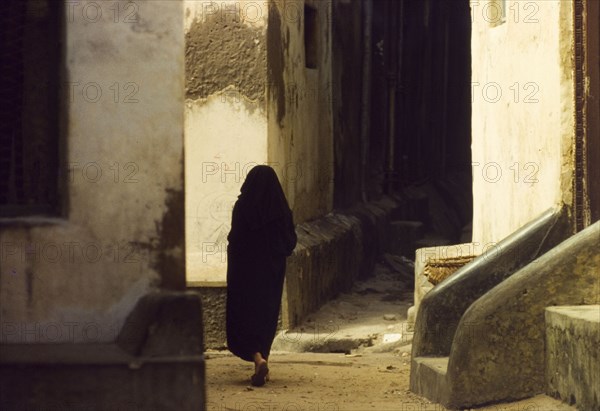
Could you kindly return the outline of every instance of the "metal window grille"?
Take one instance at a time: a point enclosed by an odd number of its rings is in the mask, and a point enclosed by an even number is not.
[[[8,217],[37,214],[49,215],[56,212],[58,175],[58,111],[59,59],[61,47],[60,12],[62,2],[47,0],[3,0],[3,11],[0,15],[0,45],[1,49],[0,80],[2,86],[0,90],[0,217]]]

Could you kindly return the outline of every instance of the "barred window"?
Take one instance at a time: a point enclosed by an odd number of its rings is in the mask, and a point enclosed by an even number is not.
[[[58,158],[59,102],[61,38],[62,2],[50,0],[3,0],[3,11],[0,15],[0,42],[1,46],[0,77],[2,84],[0,91],[0,217],[11,217],[29,215],[57,215]]]

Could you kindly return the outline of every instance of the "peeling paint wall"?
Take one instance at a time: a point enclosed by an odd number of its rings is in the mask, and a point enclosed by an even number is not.
[[[209,2],[185,0],[185,24],[186,93],[185,116],[186,177],[186,211],[187,277],[188,283],[225,282],[227,235],[230,229],[231,211],[245,177],[253,165],[267,163],[267,116],[265,102],[267,83],[266,39],[267,3],[242,1]]]
[[[186,37],[186,97],[185,120],[186,174],[186,208],[187,280],[190,285],[225,282],[227,237],[230,227],[231,211],[247,172],[256,164],[269,164],[276,170],[298,223],[318,217],[331,211],[333,191],[333,149],[331,95],[331,2],[307,1],[316,13],[317,68],[305,68],[304,19],[304,1],[269,1],[263,2],[241,1],[208,2],[186,0],[184,18]]]
[[[0,221],[0,343],[80,342],[106,342],[114,340],[126,317],[140,296],[155,288],[182,289],[185,285],[185,250],[183,234],[183,105],[184,75],[183,9],[181,1],[139,1],[105,2],[82,1],[65,4],[65,44],[64,115],[66,119],[62,133],[66,146],[60,169],[64,181],[63,202],[68,205],[63,218],[24,218]]]
[[[333,135],[331,76],[331,2],[325,1],[307,0],[306,4],[315,11],[316,20],[315,31],[317,68],[306,68],[304,33],[305,24],[304,1],[296,0],[271,0],[269,10],[267,37],[268,49],[267,53],[269,85],[267,98],[268,126],[268,157],[278,172],[294,214],[295,222],[299,223],[322,216],[331,211],[333,200]]]
[[[506,22],[500,22],[499,4],[486,1],[471,2],[473,24],[472,43],[472,135],[473,191],[474,202],[473,241],[483,244],[497,242],[553,205],[559,203],[572,204],[574,114],[572,40],[572,1],[547,0],[540,2],[525,2],[507,1]]]

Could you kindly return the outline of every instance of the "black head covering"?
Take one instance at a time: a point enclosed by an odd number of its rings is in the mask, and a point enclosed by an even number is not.
[[[264,226],[264,225],[279,219],[284,218],[290,214],[290,210],[281,185],[275,172],[270,166],[264,165],[257,165],[250,170],[241,188],[241,193],[238,198],[240,211],[247,223],[254,229]]]

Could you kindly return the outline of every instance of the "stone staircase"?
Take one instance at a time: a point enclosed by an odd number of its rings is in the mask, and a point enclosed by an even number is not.
[[[600,303],[599,287],[600,257],[597,244],[600,239],[600,222],[569,238],[564,210],[549,210],[538,218],[498,244],[498,253],[480,256],[434,288],[425,295],[418,310],[413,345],[410,388],[414,392],[451,409],[463,408],[522,399],[545,393],[577,406],[580,410],[598,410],[598,374],[598,320],[587,312],[597,306],[583,308],[549,307],[563,305],[587,305]]]
[[[545,309],[546,331],[546,358],[545,363],[546,395],[560,400],[581,410],[600,410],[598,399],[600,395],[600,305],[583,305],[581,306],[563,306],[549,307]],[[413,361],[414,373],[419,376],[414,387],[416,392],[434,402],[444,403],[449,396],[446,378],[450,357],[418,357]]]

